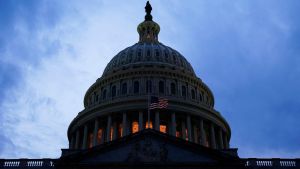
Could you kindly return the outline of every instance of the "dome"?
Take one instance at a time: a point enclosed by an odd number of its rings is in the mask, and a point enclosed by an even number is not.
[[[201,79],[197,77],[190,63],[177,51],[159,42],[158,35],[160,28],[158,24],[152,20],[151,11],[151,5],[147,1],[145,21],[139,24],[137,28],[139,35],[139,41],[135,44],[119,52],[107,65],[101,77],[97,79],[95,83],[90,86],[84,97],[84,108],[73,120],[68,129],[68,136],[71,149],[84,149],[91,148],[100,144],[116,140],[146,129],[156,130],[168,135],[214,149],[220,149],[229,148],[229,143],[231,132],[229,125],[219,112],[214,109],[214,98],[213,94],[209,88]]]
[[[188,61],[178,52],[170,47],[158,42],[156,43],[139,42],[123,50],[116,55],[107,65],[104,71],[103,76],[104,76],[137,66],[143,66],[147,67],[148,65],[157,66],[164,66],[168,68],[173,70],[177,69],[192,76],[195,76],[194,70]]]

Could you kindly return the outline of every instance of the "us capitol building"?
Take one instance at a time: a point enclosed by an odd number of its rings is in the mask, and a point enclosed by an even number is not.
[[[300,168],[300,159],[276,159],[238,158],[237,149],[230,147],[231,128],[221,113],[214,109],[214,97],[212,92],[209,88],[201,79],[197,77],[190,63],[177,51],[159,42],[158,35],[161,27],[151,18],[151,6],[148,1],[145,8],[146,13],[145,20],[138,25],[139,42],[119,52],[107,65],[102,75],[87,91],[84,97],[84,110],[78,113],[69,126],[68,131],[69,149],[62,149],[62,156],[58,159],[0,159],[0,169],[27,168],[37,169],[41,168],[68,168],[72,169],[81,168],[114,168],[118,169],[137,168],[204,168],[294,168]]]

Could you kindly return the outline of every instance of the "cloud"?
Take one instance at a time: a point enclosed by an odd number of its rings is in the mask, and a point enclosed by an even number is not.
[[[154,20],[160,24],[161,30],[159,37],[162,42],[180,51],[192,64],[197,73],[211,88],[215,95],[216,107],[230,123],[232,130],[232,138],[231,145],[238,148],[242,157],[292,157],[299,156],[297,140],[300,140],[298,125],[300,99],[298,95],[300,82],[298,77],[300,73],[299,49],[299,24],[296,19],[299,4],[294,2],[284,3],[269,1],[195,1],[184,4],[180,1],[152,1]],[[91,1],[87,3],[80,1],[67,2],[57,1],[33,1],[29,3],[10,1],[1,1],[0,20],[3,30],[0,34],[0,52],[1,56],[0,65],[0,131],[0,158],[54,158],[60,156],[60,149],[68,147],[67,134],[67,128],[72,119],[83,109],[83,97],[88,87],[100,77],[104,68],[111,58],[121,50],[137,42],[138,38],[136,27],[143,19],[144,13],[144,1],[132,1],[132,3],[122,3],[114,1]]]

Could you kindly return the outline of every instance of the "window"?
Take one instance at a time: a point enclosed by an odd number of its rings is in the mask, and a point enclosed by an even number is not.
[[[160,132],[165,133],[167,133],[167,126],[165,125],[160,125]]]
[[[169,55],[167,51],[165,49],[165,56],[167,62],[168,60]]]
[[[134,93],[139,93],[139,83],[140,82],[136,81],[134,83]]]
[[[192,99],[195,99],[195,90],[193,88],[191,91]]]
[[[106,99],[106,89],[104,89],[102,94],[102,98],[105,99]]]
[[[139,131],[139,126],[138,122],[134,121],[133,123],[132,121],[132,133],[135,133]]]
[[[94,101],[95,102],[97,102],[96,97],[96,92],[94,92],[94,97],[93,95]]]
[[[151,80],[147,80],[146,83],[146,93],[151,93],[152,91],[152,84]]]
[[[147,130],[148,128],[152,129],[153,127],[152,121],[151,120],[148,126],[148,122],[147,120],[145,127]]]
[[[159,83],[159,93],[162,94],[164,93],[164,83],[165,82],[161,81]]]
[[[147,56],[150,57],[150,50],[147,50]]]
[[[127,83],[123,83],[122,86],[122,95],[128,94],[127,93]]]
[[[98,129],[97,136],[97,142],[98,144],[102,142],[103,140],[103,129],[99,128],[101,129]]]
[[[116,86],[113,86],[112,89],[111,93],[112,97],[115,97],[116,95]]]
[[[155,55],[158,57],[159,55],[159,51],[156,49]]]
[[[176,93],[175,83],[171,83],[171,94],[173,95],[177,94]]]
[[[185,97],[186,97],[186,87],[184,86],[182,86],[182,96]]]

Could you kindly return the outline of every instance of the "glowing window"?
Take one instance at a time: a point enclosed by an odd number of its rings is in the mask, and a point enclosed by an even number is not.
[[[145,128],[148,129],[148,128],[152,129],[153,127],[152,121],[150,121],[150,125],[148,125],[148,121],[147,120]]]
[[[180,131],[176,131],[176,137],[181,137],[181,132]]]
[[[97,142],[100,143],[102,142],[103,136],[103,130],[102,129],[98,129],[97,138]]]
[[[132,133],[135,133],[139,131],[139,126],[138,122],[132,122]]]
[[[188,130],[186,128],[185,132],[187,142],[188,140]]]
[[[121,137],[123,136],[123,129],[122,124],[119,124],[118,131],[118,136]]]
[[[165,133],[166,133],[166,129],[167,129],[166,125],[160,125],[160,132]]]
[[[113,136],[114,132],[113,134],[114,130],[112,126],[110,129],[110,141],[112,141],[113,137]]]

